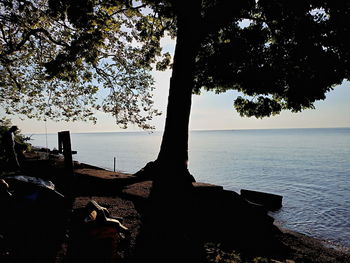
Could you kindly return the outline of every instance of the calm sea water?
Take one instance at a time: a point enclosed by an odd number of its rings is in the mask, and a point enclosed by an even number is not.
[[[190,133],[189,160],[190,171],[195,177],[199,181],[223,185],[225,189],[238,191],[242,188],[279,194],[284,196],[282,209],[273,214],[274,219],[283,226],[309,235],[338,243],[350,247],[350,128],[338,128],[336,129],[292,129],[268,130],[193,131]],[[161,140],[161,133],[131,132],[123,133],[106,133],[72,134],[72,148],[77,151],[76,160],[113,170],[113,158],[117,157],[117,170],[132,173],[136,172],[148,162],[156,158]],[[57,146],[57,134],[48,135],[32,135],[32,145],[47,146],[52,149]]]

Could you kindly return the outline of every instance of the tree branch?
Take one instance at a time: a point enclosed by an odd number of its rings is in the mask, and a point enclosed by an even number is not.
[[[8,55],[16,51],[20,50],[23,45],[29,40],[30,36],[34,36],[39,33],[43,33],[51,42],[57,45],[58,45],[66,47],[70,47],[67,43],[60,41],[56,40],[52,37],[48,31],[42,28],[37,28],[39,29],[32,29],[25,33],[23,39],[14,47],[11,45],[10,49],[6,52],[3,53],[6,55]]]

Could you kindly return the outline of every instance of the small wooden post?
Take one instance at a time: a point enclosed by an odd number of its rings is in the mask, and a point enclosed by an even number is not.
[[[114,157],[114,173],[116,170],[116,157]]]
[[[69,131],[61,131],[63,132],[59,132],[59,150],[61,153],[63,149],[63,151],[65,166],[66,170],[71,172],[72,175],[73,171],[73,163],[71,146],[70,133]]]
[[[62,180],[64,190],[63,190],[68,199],[73,199],[74,176],[74,171],[71,146],[70,132],[68,131],[62,131],[58,133],[59,151],[61,154],[63,151],[65,169],[64,176],[61,178]],[[72,203],[73,205],[73,200]]]
[[[74,204],[75,198],[75,194],[74,190],[76,183],[76,179],[74,175],[74,171],[72,153],[71,144],[70,131],[62,131],[58,133],[58,145],[59,153],[63,153],[64,159],[64,170],[62,176],[57,180],[61,185],[61,190],[65,197],[65,215],[64,213],[65,226],[69,226],[69,220],[71,217],[70,211],[72,211]]]
[[[62,136],[62,132],[58,132],[58,149],[59,153],[61,153],[62,155],[63,151],[63,147]]]

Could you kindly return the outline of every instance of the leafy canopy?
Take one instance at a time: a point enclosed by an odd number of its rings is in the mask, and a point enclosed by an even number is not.
[[[349,79],[350,59],[350,1],[312,0],[300,1],[278,0],[240,1],[233,1],[215,0],[202,3],[203,23],[203,27],[201,47],[197,57],[195,83],[194,91],[199,93],[201,88],[223,92],[229,89],[235,89],[243,93],[244,97],[238,97],[233,105],[242,116],[249,116],[263,117],[278,113],[282,110],[287,109],[297,112],[307,108],[313,108],[314,101],[325,99],[325,93],[331,90],[336,85],[341,84],[344,79]]]
[[[284,110],[291,110],[297,112],[307,108],[314,108],[314,101],[325,99],[325,94],[345,79],[349,80],[350,58],[350,2],[346,0],[305,0],[301,1],[287,0],[240,0],[236,1],[224,0],[199,0],[200,25],[197,31],[192,33],[199,35],[200,45],[196,60],[193,92],[199,94],[202,89],[214,91],[218,93],[233,89],[241,92],[245,96],[239,96],[233,104],[240,115],[249,117],[254,116],[259,118],[277,114]],[[189,6],[181,1],[148,1],[164,17],[175,17],[185,13]]]
[[[177,16],[186,12],[191,2],[164,0],[123,1],[101,0],[59,0],[19,1],[1,0],[0,5],[0,46],[0,90],[0,104],[9,112],[21,113],[31,117],[46,116],[51,118],[78,119],[94,119],[93,109],[101,109],[114,115],[120,125],[125,126],[128,122],[135,123],[144,128],[149,128],[147,121],[159,113],[152,108],[153,103],[151,96],[153,81],[148,72],[155,62],[159,70],[165,69],[170,63],[170,55],[165,53],[161,62],[155,58],[162,56],[159,41],[166,30],[175,37]],[[345,79],[349,79],[350,37],[350,2],[345,0],[307,0],[303,1],[281,0],[201,0],[200,5],[200,26],[194,34],[199,34],[200,46],[196,58],[193,92],[199,94],[202,88],[220,93],[232,88],[245,94],[235,100],[234,106],[242,116],[266,117],[286,109],[297,111],[313,107],[314,101],[325,99],[325,94]],[[100,103],[95,96],[100,86],[109,89],[109,95]]]
[[[0,106],[9,114],[21,114],[31,118],[63,120],[96,120],[94,113],[98,109],[115,115],[117,124],[125,128],[129,122],[145,129],[152,128],[149,123],[153,116],[161,114],[153,108],[152,92],[154,82],[150,74],[151,66],[161,54],[159,42],[164,33],[165,27],[158,18],[143,11],[144,6],[136,2],[134,7],[129,1],[57,0],[39,0],[35,1],[17,0],[2,0],[0,4]],[[169,55],[165,53],[163,61],[158,61],[158,69],[166,67],[169,62]],[[101,87],[107,95],[103,99],[97,96]]]

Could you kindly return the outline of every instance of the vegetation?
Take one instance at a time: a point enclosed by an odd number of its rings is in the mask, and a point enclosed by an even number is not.
[[[140,255],[143,261],[147,261],[142,252],[151,256],[159,254],[158,259],[166,255],[169,262],[176,262],[188,253],[188,261],[194,262],[201,253],[198,243],[193,243],[190,235],[198,222],[194,222],[193,209],[197,205],[191,197],[191,176],[188,171],[188,134],[192,93],[200,93],[202,89],[213,90],[218,93],[233,89],[244,94],[234,100],[235,109],[243,116],[267,117],[288,110],[296,112],[313,107],[315,101],[325,99],[325,94],[346,79],[350,80],[350,2],[345,0],[307,0],[303,1],[281,0],[191,0],[142,0],[138,1],[88,0],[0,0],[0,106],[9,114],[21,114],[31,117],[71,120],[86,119],[95,120],[94,112],[101,109],[114,115],[118,124],[125,128],[129,122],[144,128],[151,128],[149,120],[160,113],[154,109],[151,94],[154,84],[149,72],[155,64],[158,70],[166,69],[171,63],[170,55],[161,53],[160,40],[166,32],[177,39],[173,60],[165,128],[159,154],[155,162],[145,167],[143,172],[153,177],[151,198],[155,196],[143,221],[145,229]],[[209,262],[243,262],[239,255],[219,251],[214,248],[209,251]],[[107,88],[105,98],[97,98],[99,88]],[[255,259],[257,263],[268,259]],[[207,225],[213,230],[215,226]]]
[[[315,101],[325,99],[325,94],[345,79],[349,79],[350,59],[350,5],[349,1],[311,0],[304,1],[278,0],[241,1],[218,0],[213,1],[201,0],[188,1],[176,0],[111,1],[107,0],[70,1],[66,0],[14,1],[4,0],[0,2],[1,16],[1,56],[1,91],[0,104],[9,112],[22,113],[30,117],[42,116],[61,119],[93,119],[94,109],[102,109],[115,115],[118,123],[125,127],[129,121],[145,128],[151,128],[146,122],[159,113],[152,108],[151,94],[152,82],[149,71],[156,62],[158,69],[165,69],[170,63],[169,54],[164,54],[162,60],[159,42],[166,32],[176,37],[176,47],[173,62],[165,129],[159,155],[151,170],[156,171],[160,178],[167,180],[189,181],[187,168],[188,154],[188,128],[191,109],[191,97],[193,93],[200,93],[201,89],[213,90],[218,93],[231,89],[239,90],[244,95],[235,99],[234,106],[242,116],[261,118],[279,113],[283,110],[299,111],[313,107]],[[110,92],[100,105],[95,93],[101,86],[109,88]]]
[[[173,167],[169,170],[176,171],[172,177],[167,174],[170,181],[182,174],[187,176],[186,170],[188,157],[188,127],[191,108],[191,93],[200,93],[201,89],[213,90],[218,93],[231,89],[239,90],[244,96],[236,98],[234,104],[237,111],[243,116],[265,117],[279,113],[283,110],[291,110],[296,112],[313,107],[315,101],[325,99],[325,94],[345,79],[349,79],[350,59],[349,44],[350,24],[346,22],[350,17],[350,3],[346,1],[311,0],[299,2],[286,0],[234,1],[217,0],[213,1],[196,0],[191,2],[177,1],[151,1],[156,12],[161,5],[160,17],[174,17],[176,22],[176,44],[165,128],[160,152],[157,160],[158,166],[166,163],[165,167]]]
[[[152,95],[153,80],[149,72],[151,63],[156,63],[155,56],[161,53],[157,42],[160,37],[146,38],[142,36],[143,27],[152,22],[140,10],[142,6],[134,9],[125,1],[73,1],[55,1],[41,0],[37,1],[5,0],[0,2],[0,104],[7,114],[19,114],[32,118],[62,120],[89,120],[96,121],[94,114],[98,109],[115,115],[117,124],[126,129],[128,123],[135,124],[145,129],[152,128],[149,124],[149,120],[160,113],[153,107]],[[103,89],[104,98],[98,98],[98,89]]]
[[[272,263],[281,262],[269,258],[263,257],[257,257],[251,258],[243,257],[238,253],[234,251],[227,252],[223,250],[220,246],[220,244],[207,243],[205,246],[206,252],[207,262],[210,263]]]

